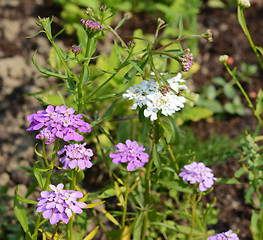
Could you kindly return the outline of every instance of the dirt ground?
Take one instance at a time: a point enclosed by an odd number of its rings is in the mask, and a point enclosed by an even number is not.
[[[49,47],[47,40],[41,35],[32,39],[26,39],[25,37],[33,34],[39,29],[35,24],[38,15],[45,16],[58,15],[58,8],[54,8],[50,1],[46,4],[40,0],[0,0],[0,7],[0,124],[0,185],[9,185],[8,195],[13,196],[16,185],[20,183],[20,194],[24,196],[30,184],[30,177],[17,165],[29,166],[34,160],[34,139],[32,135],[25,131],[28,125],[25,117],[40,108],[40,104],[32,97],[27,96],[24,94],[35,92],[52,86],[54,79],[42,81],[37,79],[38,73],[31,62],[31,57],[35,49],[38,49],[37,62],[42,66],[46,65]],[[223,65],[218,62],[219,55],[227,54],[234,58],[234,64],[238,65],[243,61],[251,63],[258,63],[237,21],[235,9],[210,9],[204,1],[199,18],[199,28],[204,30],[211,29],[214,36],[213,44],[208,44],[204,41],[200,41],[199,45],[200,53],[196,60],[201,66],[200,71],[193,76],[193,81],[197,90],[202,88],[204,84],[211,83],[211,78],[215,76],[226,76]],[[217,197],[217,205],[221,210],[219,217],[219,222],[216,226],[216,231],[226,231],[231,228],[235,230],[240,229],[239,235],[241,240],[250,240],[249,225],[251,213],[251,207],[244,201],[243,194],[245,190],[242,186],[216,184],[214,193]],[[237,116],[230,116],[224,120],[216,120],[212,122],[202,121],[190,124],[195,133],[204,139],[208,137],[211,131],[233,137],[243,132],[246,127],[254,128],[256,122],[250,111],[246,111],[246,116],[242,119]],[[254,1],[251,8],[246,10],[245,14],[250,32],[256,45],[263,46],[263,7],[259,1]],[[215,175],[220,173],[221,177],[232,177],[235,170],[240,167],[235,159],[230,159],[224,164],[219,164],[214,167]],[[261,80],[262,71],[259,76],[253,78],[253,83],[245,86],[248,92],[257,92],[263,85]],[[138,22],[133,18],[134,23]]]

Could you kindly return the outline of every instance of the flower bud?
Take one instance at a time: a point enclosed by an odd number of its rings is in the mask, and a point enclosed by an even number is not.
[[[74,45],[72,47],[72,51],[75,55],[75,56],[79,54],[82,50],[82,48],[78,46]]]
[[[226,63],[229,57],[228,55],[222,55],[219,57],[219,61],[223,63]]]
[[[249,0],[238,0],[238,5],[239,5],[244,8],[249,8],[251,5]]]
[[[202,34],[201,37],[205,39],[209,42],[213,42],[213,38],[212,33],[210,29],[209,29],[205,32],[207,33]]]

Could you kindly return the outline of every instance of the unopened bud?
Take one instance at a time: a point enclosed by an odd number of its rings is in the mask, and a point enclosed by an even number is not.
[[[238,0],[238,5],[239,5],[244,8],[249,8],[251,5],[249,0]]]
[[[229,58],[229,56],[227,55],[222,55],[219,57],[219,61],[223,63],[226,63]]]
[[[210,29],[208,29],[206,33],[202,34],[201,37],[205,39],[209,42],[213,42],[213,37],[212,33]]]

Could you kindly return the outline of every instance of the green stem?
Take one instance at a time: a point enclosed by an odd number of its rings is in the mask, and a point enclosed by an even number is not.
[[[43,187],[42,191],[47,191],[50,181],[52,174],[52,173],[54,166],[55,158],[56,154],[53,154],[49,165],[49,170],[45,181],[44,188]],[[42,214],[40,213],[39,213],[37,218],[34,230],[33,239],[33,240],[37,240],[38,231],[41,218]],[[57,151],[59,148],[59,140],[57,137],[54,143],[54,145],[53,152],[57,152]]]
[[[177,174],[178,174],[180,170],[179,167],[178,162],[177,162],[172,150],[170,145],[168,143],[167,145],[167,149],[170,156],[174,164]]]
[[[159,51],[168,47],[169,46],[181,41],[191,38],[202,38],[202,36],[200,35],[188,35],[190,36],[186,36],[179,38],[178,38],[167,44],[155,50],[158,51]]]
[[[195,223],[195,218],[196,202],[196,194],[194,194],[192,201],[191,207],[192,209],[191,223],[191,227],[187,240],[191,240],[194,227]]]
[[[73,216],[69,219],[69,223],[67,225],[67,238],[65,239],[69,240],[72,240],[73,238],[73,223],[74,213]],[[75,190],[76,182],[76,180],[77,170],[73,169],[71,173],[72,173],[70,184],[70,190]]]
[[[127,210],[128,199],[129,187],[129,181],[130,173],[128,170],[127,174],[125,186],[125,190],[124,205],[123,213],[122,218],[122,231],[124,231],[125,227],[126,216]]]
[[[254,106],[246,92],[236,77],[230,69],[227,64],[228,63],[224,63],[225,66],[228,72],[235,81],[241,92],[245,98],[248,103],[248,105],[252,110],[254,114],[254,115],[258,120],[261,126],[263,127],[263,123],[261,118],[256,112],[256,108],[255,110]]]
[[[45,28],[44,26],[44,28],[45,32],[50,42],[54,48],[62,64],[69,76],[73,77],[76,82],[77,80],[75,76],[70,70],[66,64],[64,60],[53,39],[52,40],[52,36],[49,33]]]
[[[150,178],[153,161],[153,157],[151,157],[146,167],[145,178],[145,183],[144,202],[144,206],[145,210],[143,223],[141,239],[143,240],[145,239],[148,226],[148,210],[146,210],[149,207],[150,203],[150,182],[151,178]],[[154,122],[154,132],[152,144],[152,148],[153,148],[153,144],[157,144],[159,139],[159,124],[158,120]]]
[[[257,50],[256,46],[254,44],[250,34],[247,27],[243,12],[243,8],[240,6],[238,6],[238,19],[241,26],[243,30],[243,31],[247,38],[257,58],[260,65],[261,69],[263,69],[263,63],[260,55],[258,51]]]
[[[90,61],[90,59],[89,59],[92,55],[94,53],[94,49],[96,45],[97,41],[95,38],[95,37],[88,36],[87,41],[85,54],[84,58],[88,58],[84,63],[82,66],[82,70],[79,78],[78,85],[78,112],[81,113],[83,112],[83,101],[82,84],[84,79],[85,73],[84,75],[86,68],[87,68]]]

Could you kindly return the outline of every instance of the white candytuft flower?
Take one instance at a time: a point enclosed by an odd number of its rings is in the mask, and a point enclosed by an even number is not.
[[[135,100],[134,105],[130,108],[135,109],[138,107],[146,107],[144,111],[144,117],[150,117],[151,121],[157,120],[157,113],[160,111],[164,116],[169,116],[183,108],[186,101],[185,97],[178,95],[183,90],[188,88],[184,85],[179,84],[186,81],[181,79],[181,73],[174,77],[167,80],[170,86],[169,87],[165,86],[165,91],[162,91],[159,84],[157,80],[153,79],[148,80],[144,80],[139,84],[129,88],[123,95],[123,98],[131,100]],[[170,91],[170,87],[172,90],[174,91]]]

